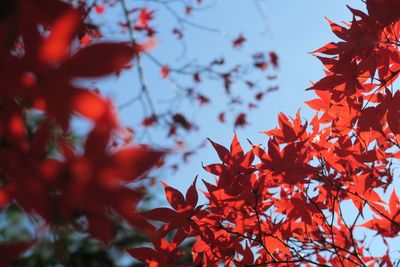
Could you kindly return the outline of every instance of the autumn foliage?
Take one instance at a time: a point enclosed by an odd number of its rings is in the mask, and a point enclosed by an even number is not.
[[[138,145],[120,146],[121,141],[129,137],[127,130],[120,125],[111,102],[96,92],[77,85],[73,82],[75,78],[89,79],[111,74],[119,71],[129,63],[135,55],[146,50],[146,44],[110,43],[101,42],[83,47],[72,47],[75,36],[82,28],[81,11],[73,8],[68,4],[58,1],[7,1],[9,13],[3,14],[0,30],[1,40],[0,47],[1,61],[0,72],[2,82],[0,103],[1,177],[0,205],[2,209],[15,201],[26,213],[41,217],[50,227],[72,223],[83,216],[87,223],[86,232],[108,244],[113,237],[113,225],[109,210],[114,210],[132,225],[148,228],[149,224],[139,217],[136,210],[137,204],[144,194],[140,188],[128,186],[161,160],[165,152]],[[69,140],[71,136],[69,132],[71,121],[75,116],[81,116],[93,125],[83,145],[82,151],[76,151]],[[30,246],[26,244],[10,244],[1,244],[2,262],[9,262]],[[51,30],[39,27],[45,25],[51,26]]]
[[[167,199],[173,209],[158,208],[142,213],[148,220],[164,222],[157,233],[169,240],[157,238],[154,242],[156,250],[163,244],[163,258],[154,257],[154,250],[146,248],[130,249],[128,253],[151,266],[184,266],[185,262],[179,262],[179,246],[187,237],[195,240],[192,251],[194,265],[207,266],[284,266],[302,265],[309,266],[393,266],[400,260],[393,256],[399,247],[390,243],[400,233],[400,203],[395,188],[394,165],[398,162],[400,145],[398,140],[400,132],[399,93],[395,88],[400,69],[399,37],[400,31],[400,1],[388,1],[366,0],[366,12],[349,8],[353,15],[352,21],[342,26],[328,20],[333,32],[340,40],[327,44],[312,53],[324,64],[326,76],[307,89],[314,91],[318,97],[305,103],[317,112],[310,122],[304,121],[298,112],[293,119],[281,113],[278,119],[279,127],[265,132],[268,137],[267,148],[250,143],[251,149],[245,153],[235,135],[229,149],[210,141],[222,162],[203,167],[216,177],[215,183],[205,182],[207,205],[196,206],[197,193],[190,187],[185,197],[176,189],[165,186]],[[368,230],[379,237],[385,251],[382,255],[373,252],[377,245],[359,232]],[[235,44],[239,46],[243,39],[237,39]]]
[[[63,1],[35,0],[4,1],[0,16],[0,81],[0,209],[16,204],[28,215],[40,217],[44,224],[36,230],[37,238],[29,241],[3,242],[0,246],[1,266],[12,266],[14,260],[38,242],[44,229],[72,226],[109,245],[115,237],[114,217],[118,216],[147,235],[153,247],[124,248],[127,253],[150,266],[170,267],[183,266],[394,266],[400,259],[394,255],[399,249],[391,243],[400,233],[400,202],[395,189],[396,179],[395,167],[400,156],[400,95],[395,82],[400,72],[400,0],[366,0],[366,12],[349,8],[353,15],[352,22],[341,25],[327,20],[339,41],[329,43],[313,52],[325,67],[325,76],[307,89],[315,92],[316,98],[305,103],[317,112],[310,122],[302,118],[299,111],[293,118],[281,113],[278,118],[278,128],[263,132],[269,138],[266,147],[249,142],[250,151],[244,152],[235,133],[229,149],[211,140],[211,144],[220,158],[220,162],[203,167],[216,178],[214,183],[204,181],[206,204],[199,204],[198,177],[184,194],[163,182],[165,193],[170,208],[160,207],[145,211],[138,211],[138,205],[146,192],[137,182],[152,168],[160,165],[167,151],[130,143],[131,132],[121,125],[112,102],[97,91],[87,88],[85,81],[117,73],[140,62],[140,57],[154,46],[154,32],[150,24],[155,13],[145,8],[131,11],[138,15],[134,26],[127,22],[122,27],[144,33],[146,38],[140,42],[132,38],[129,42],[91,42],[96,35],[84,20],[88,15],[86,6],[76,7]],[[74,119],[80,117],[93,126],[80,146],[73,145],[71,129]],[[181,113],[168,113],[168,136],[175,136],[180,128],[190,130],[194,125]],[[264,70],[270,65],[277,66],[277,56],[273,52],[267,56],[258,54],[253,57],[255,67]],[[201,82],[201,74],[225,63],[216,59],[207,67],[190,73],[196,83]],[[226,93],[230,95],[232,78],[238,69],[218,75],[223,82]],[[158,125],[161,114],[153,112],[141,122],[143,127]],[[365,232],[379,237],[386,253],[373,253],[376,247]],[[161,63],[160,74],[165,79],[178,70]],[[241,112],[235,118],[236,127],[247,124],[245,113]],[[231,43],[236,50],[245,43],[246,38],[242,34]],[[191,90],[192,96],[205,105],[210,100]],[[102,5],[90,6],[98,13],[105,12]],[[176,29],[173,33],[181,38],[183,33]],[[182,248],[192,243],[190,252]],[[224,122],[224,112],[218,117]]]

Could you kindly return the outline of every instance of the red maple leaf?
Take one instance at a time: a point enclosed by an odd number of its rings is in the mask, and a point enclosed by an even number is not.
[[[174,236],[174,241],[179,243],[187,237],[190,236],[196,235],[200,232],[197,224],[193,218],[199,213],[203,206],[197,206],[198,198],[196,187],[196,178],[188,190],[185,197],[183,196],[181,192],[174,188],[169,186],[165,183],[163,183],[167,200],[173,209],[167,208],[157,208],[140,213],[145,217],[152,220],[161,221],[167,223],[159,230],[162,236],[175,229],[179,229]]]
[[[181,267],[186,266],[176,262],[185,254],[179,250],[178,244],[174,242],[169,243],[167,240],[162,238],[163,239],[157,239],[153,240],[154,249],[146,247],[135,248],[131,248],[126,250],[130,255],[139,260],[146,263],[151,267]]]
[[[243,35],[239,35],[236,39],[232,41],[232,45],[234,48],[238,48],[242,47],[244,43],[246,40],[246,39]]]

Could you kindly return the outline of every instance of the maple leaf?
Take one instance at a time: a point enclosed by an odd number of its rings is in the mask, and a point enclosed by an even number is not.
[[[274,176],[288,184],[293,185],[299,183],[304,183],[307,176],[311,176],[317,172],[317,168],[313,167],[308,164],[308,158],[306,145],[306,141],[286,145],[283,149],[280,149],[279,145],[275,139],[270,139],[268,142],[268,154],[258,146],[253,149],[255,153],[259,158],[263,162],[256,167],[258,169],[271,171]]]
[[[299,218],[301,218],[301,221],[310,226],[313,224],[313,216],[318,210],[311,204],[307,200],[304,194],[295,194],[289,199],[285,199],[285,198],[275,201],[275,205],[277,208],[277,212],[281,212],[286,214],[288,221],[295,221]]]
[[[400,231],[400,224],[398,223],[400,216],[400,201],[394,189],[389,200],[389,212],[384,209],[380,208],[378,205],[374,205],[375,208],[371,210],[376,213],[380,217],[379,219],[375,218],[368,221],[361,225],[361,226],[377,231],[379,235],[386,237],[396,237]]]
[[[138,18],[137,27],[142,28],[149,28],[149,24],[148,24],[150,20],[152,20],[154,15],[154,11],[149,11],[148,8],[142,8],[140,12]]]
[[[62,16],[53,19],[50,35],[46,36],[37,36],[36,45],[29,48],[24,56],[19,58],[14,56],[8,57],[9,63],[21,65],[21,73],[25,73],[22,89],[18,79],[10,79],[9,88],[17,88],[9,96],[18,96],[25,103],[34,108],[45,111],[48,116],[55,120],[65,132],[69,127],[69,121],[71,114],[77,111],[91,120],[96,120],[101,114],[101,110],[105,110],[107,102],[97,95],[92,95],[72,83],[75,78],[98,78],[121,70],[142,48],[138,45],[132,45],[124,43],[99,43],[87,46],[72,53],[70,47],[71,43],[76,35],[80,24],[81,13],[74,9],[66,8]],[[5,75],[16,76],[10,72],[11,70],[4,69]],[[26,86],[30,87],[30,93],[26,94]]]
[[[378,108],[381,112],[378,113],[382,114],[386,108],[387,112],[387,122],[390,129],[395,135],[400,134],[400,122],[398,118],[400,113],[400,108],[399,110],[398,104],[400,100],[400,93],[398,90],[392,97],[392,93],[388,90],[387,89],[385,98],[381,100],[381,104],[378,105],[377,110]]]
[[[33,135],[33,141],[27,152],[20,151],[2,150],[0,156],[2,163],[2,169],[8,184],[0,190],[6,201],[13,199],[27,212],[39,215],[48,223],[54,225],[73,221],[78,216],[85,215],[88,222],[88,232],[105,243],[110,242],[114,235],[114,225],[109,215],[110,209],[117,211],[126,221],[143,229],[152,227],[137,215],[135,208],[142,196],[141,190],[127,187],[127,183],[137,180],[160,160],[166,152],[157,151],[144,147],[126,147],[113,153],[108,148],[111,132],[115,127],[113,114],[106,113],[97,123],[85,143],[83,155],[78,154],[60,140],[60,155],[58,159],[50,158],[42,159],[46,152],[50,135],[50,122],[43,123]],[[25,168],[19,168],[14,162],[29,162]]]
[[[96,5],[95,8],[96,13],[99,14],[103,14],[104,12],[104,6],[100,5]]]
[[[222,262],[229,266],[229,262],[232,261],[234,255],[236,250],[241,246],[238,239],[223,230],[213,230],[206,226],[201,233],[200,238],[193,246],[192,252],[195,264],[199,264],[203,263],[209,266],[218,266]]]
[[[364,87],[363,84],[366,79],[362,76],[362,70],[359,69],[355,63],[353,64],[348,64],[339,70],[337,70],[334,72],[330,73],[319,81],[313,84],[312,88],[315,90],[332,91],[332,98],[337,101],[340,101],[343,97],[343,95],[351,96],[357,94],[357,92],[364,91]]]
[[[197,98],[201,106],[202,105],[209,104],[210,100],[210,99],[203,95],[199,94],[198,93]]]
[[[143,262],[147,263],[151,267],[180,267],[185,265],[177,263],[173,263],[178,261],[184,254],[183,252],[179,250],[178,244],[174,242],[169,243],[168,241],[162,238],[163,239],[156,239],[152,241],[155,249],[147,248],[149,247],[131,248],[126,250],[131,256]]]
[[[236,39],[232,41],[232,45],[234,48],[238,48],[242,47],[244,43],[246,40],[246,39],[243,35],[239,35]]]
[[[192,13],[193,9],[191,6],[187,6],[186,5],[185,10],[186,15],[190,15]]]
[[[141,121],[141,125],[145,126],[146,127],[153,126],[157,124],[158,119],[156,115],[151,115],[151,116],[144,118],[142,122]]]
[[[223,112],[218,115],[218,120],[222,123],[226,122],[225,121],[225,113]]]
[[[172,116],[172,117],[174,125],[179,126],[183,128],[187,131],[191,130],[193,126],[186,118],[184,115],[180,113],[177,113]]]
[[[243,127],[248,124],[246,120],[246,114],[244,113],[240,113],[236,118],[234,123],[234,127]]]
[[[279,144],[294,142],[302,138],[305,139],[304,136],[308,136],[306,135],[307,121],[303,126],[300,116],[300,111],[298,111],[295,119],[292,119],[292,124],[284,113],[280,113],[278,118],[280,129],[269,130],[263,133],[269,136],[273,136]]]
[[[196,83],[200,83],[201,82],[201,78],[199,73],[197,72],[193,75],[193,79]]]
[[[317,94],[318,98],[307,101],[305,101],[305,105],[306,104],[314,110],[323,112],[323,114],[319,120],[322,123],[326,122],[330,122],[335,118],[334,115],[330,115],[330,114],[334,114],[335,109],[330,107],[332,107],[331,100],[331,93],[327,91],[315,90],[314,92]]]
[[[274,52],[270,52],[270,54],[269,52],[270,60],[273,66],[276,68],[279,66],[278,59],[278,55]]]
[[[246,266],[253,265],[254,263],[254,255],[251,249],[251,245],[250,247],[248,244],[247,242],[245,248],[240,251],[241,250],[237,251],[243,256],[241,260],[240,258],[237,263],[239,267],[240,266]]]
[[[398,0],[387,1],[381,0],[367,0],[366,3],[367,9],[370,16],[378,21],[382,26],[386,26],[400,19],[400,1]]]
[[[49,37],[44,40],[40,50],[40,58],[45,62],[51,63],[55,63],[61,61],[66,58],[69,52],[70,43],[80,23],[80,13],[76,10],[70,10],[70,11],[59,17],[52,26],[52,31]]]
[[[160,71],[161,76],[163,79],[167,79],[169,75],[170,71],[169,66],[167,65],[163,65]]]
[[[72,77],[93,78],[104,76],[120,70],[132,59],[134,55],[142,49],[138,46],[133,47],[126,43],[97,43],[83,48],[71,56],[71,58],[60,67],[60,71],[67,73]],[[92,62],[96,62],[95,66]]]
[[[145,217],[151,220],[155,220],[167,223],[161,227],[160,232],[162,236],[175,229],[179,229],[174,236],[174,241],[179,243],[187,237],[198,234],[199,229],[196,223],[192,218],[199,213],[203,206],[197,206],[198,196],[196,186],[197,176],[193,183],[188,189],[185,198],[181,192],[174,188],[169,186],[165,183],[163,183],[167,200],[173,209],[167,208],[157,208],[140,213]]]
[[[208,139],[213,146],[223,164],[212,164],[204,167],[205,170],[209,172],[219,176],[218,186],[224,189],[228,194],[235,195],[246,188],[250,185],[249,181],[248,176],[255,171],[252,163],[254,159],[254,155],[252,149],[245,154],[239,142],[235,133],[231,143],[230,150]]]

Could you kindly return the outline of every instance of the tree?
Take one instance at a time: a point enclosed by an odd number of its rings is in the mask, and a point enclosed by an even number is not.
[[[133,43],[146,42],[154,47],[137,55],[136,59],[132,64],[132,70],[129,75],[135,75],[131,82],[135,85],[128,88],[132,91],[127,98],[120,102],[118,107],[121,112],[141,114],[132,120],[133,122],[136,140],[165,148],[165,143],[180,148],[184,162],[203,145],[203,140],[188,145],[184,139],[201,127],[188,109],[194,110],[193,106],[200,106],[199,113],[213,105],[208,111],[213,110],[212,116],[222,124],[244,127],[248,124],[247,114],[258,105],[266,95],[278,89],[275,83],[279,62],[275,52],[253,51],[246,57],[246,61],[239,62],[210,51],[207,56],[199,56],[191,54],[191,34],[224,35],[223,31],[200,23],[195,20],[195,15],[213,8],[213,4],[202,1],[147,1],[143,3],[132,1],[81,1],[88,11],[87,24],[92,27],[97,24],[95,33],[90,32],[81,38],[88,41],[100,35],[116,37]],[[229,37],[228,43],[234,51],[243,51],[248,39],[241,33]],[[119,14],[118,23],[107,15]],[[162,144],[155,141],[162,131]],[[216,100],[222,96],[226,102],[222,105]],[[163,51],[162,49],[171,45],[171,51]],[[178,168],[180,164],[174,164],[171,168]],[[158,79],[164,82],[154,82]],[[163,27],[156,26],[164,23]],[[254,0],[255,4],[260,0]]]
[[[268,137],[267,148],[250,142],[251,149],[245,153],[235,134],[229,149],[209,140],[222,162],[203,167],[217,178],[214,184],[205,181],[207,204],[198,205],[197,177],[185,194],[164,183],[165,194],[171,208],[157,208],[141,212],[134,209],[142,196],[141,191],[126,184],[138,179],[167,153],[141,146],[124,147],[111,151],[107,148],[112,131],[121,130],[109,102],[97,94],[76,87],[72,80],[76,77],[98,77],[123,68],[127,62],[150,49],[151,42],[99,43],[80,48],[70,55],[68,48],[81,17],[79,11],[62,2],[37,1],[61,12],[49,14],[27,12],[30,2],[21,0],[24,19],[31,14],[35,23],[23,24],[12,39],[17,45],[2,44],[2,56],[7,64],[2,65],[3,85],[1,101],[1,173],[5,182],[1,189],[1,202],[4,207],[13,200],[28,213],[36,213],[52,227],[68,224],[78,226],[106,244],[113,236],[111,208],[131,224],[144,230],[154,247],[137,247],[126,250],[133,257],[151,266],[286,266],[290,265],[319,266],[396,266],[400,261],[396,254],[400,251],[395,242],[399,232],[400,202],[396,192],[396,167],[399,155],[399,97],[395,82],[400,72],[399,42],[400,20],[400,0],[365,0],[366,12],[349,8],[353,15],[352,21],[342,26],[328,20],[333,32],[341,41],[332,42],[313,52],[324,65],[326,75],[308,89],[314,91],[318,98],[305,102],[317,113],[308,124],[298,112],[293,119],[282,113],[278,118],[279,127],[265,132]],[[73,151],[67,134],[71,113],[78,113],[95,125],[86,140],[81,154]],[[3,244],[1,252],[5,263],[9,264],[36,241]],[[2,36],[9,36],[17,29],[9,18],[1,29]],[[61,102],[50,89],[55,82],[64,94]],[[106,64],[89,64],[101,54]],[[385,251],[381,256],[376,251],[376,238]],[[168,78],[170,67],[161,67],[161,74]],[[233,44],[239,47],[244,38],[239,37]],[[142,10],[145,21],[153,14]],[[50,32],[36,24],[53,26]],[[27,115],[39,120],[30,125]],[[20,168],[21,162],[29,162],[28,167]],[[186,125],[180,117],[179,126]],[[184,250],[189,244],[191,251]]]
[[[183,43],[186,25],[208,31],[217,31],[192,22],[188,16],[202,8],[202,0],[185,3],[184,15],[176,11],[174,1],[151,1],[143,5],[133,1],[115,1],[8,0],[0,2],[0,76],[2,81],[0,105],[0,204],[2,225],[0,240],[0,254],[4,265],[35,266],[53,266],[59,264],[70,266],[111,266],[121,253],[115,253],[115,248],[127,247],[148,240],[141,234],[131,231],[133,226],[145,233],[155,232],[155,227],[139,214],[145,195],[149,169],[166,164],[163,160],[173,142],[182,147],[184,135],[196,129],[195,123],[176,102],[195,101],[202,106],[214,100],[196,88],[209,79],[218,81],[231,107],[224,106],[216,117],[223,123],[231,112],[234,117],[232,124],[238,127],[247,125],[245,111],[256,106],[253,102],[261,100],[262,96],[276,88],[259,88],[250,91],[256,99],[243,103],[233,88],[238,82],[250,89],[258,84],[251,79],[270,81],[279,61],[274,53],[255,53],[248,66],[229,65],[224,58],[216,58],[207,63],[188,62],[179,67],[164,63],[151,52],[157,45],[158,30],[152,26],[161,7],[177,21],[170,35]],[[112,75],[120,75],[125,70],[130,70],[137,75],[135,96],[117,108],[97,87],[97,79]],[[143,56],[158,68],[156,75],[174,84],[177,88],[172,102],[167,107],[158,104],[146,79]],[[118,118],[117,110],[126,110],[132,107],[140,114],[135,129],[124,126]],[[171,141],[168,145],[152,144],[149,132],[157,132],[161,129]],[[118,20],[105,23],[100,17],[107,12],[119,12]],[[239,49],[245,43],[245,37],[241,35],[231,41],[233,49]],[[198,149],[196,145],[181,152],[185,160]],[[82,132],[77,125],[91,125],[89,132]],[[15,262],[18,257],[31,248],[27,256]]]
[[[165,184],[166,197],[172,208],[157,208],[141,213],[150,220],[163,222],[154,238],[154,248],[134,248],[127,251],[134,257],[153,266],[185,266],[189,262],[179,261],[183,254],[178,248],[188,239],[195,240],[192,250],[193,264],[197,266],[271,266],[396,266],[400,263],[398,239],[400,230],[400,203],[396,190],[396,166],[399,155],[399,94],[395,83],[400,71],[399,43],[400,17],[400,0],[366,0],[366,12],[349,8],[353,15],[352,21],[342,26],[328,20],[333,32],[341,40],[329,43],[313,52],[324,65],[326,76],[308,88],[316,93],[317,98],[306,102],[316,113],[310,123],[302,119],[299,111],[293,119],[281,113],[278,119],[279,127],[265,132],[269,138],[266,149],[251,143],[251,149],[245,153],[235,135],[229,149],[210,140],[222,162],[203,167],[217,177],[214,185],[205,181],[207,205],[197,205],[196,179],[185,196],[177,190]],[[378,246],[385,251],[382,255],[376,252]]]

